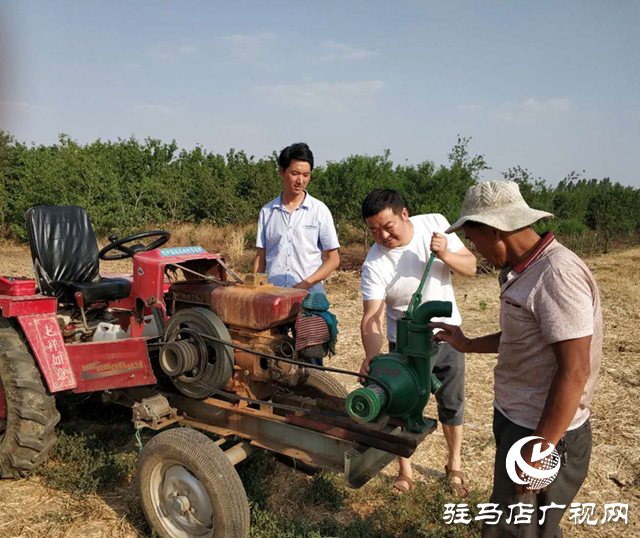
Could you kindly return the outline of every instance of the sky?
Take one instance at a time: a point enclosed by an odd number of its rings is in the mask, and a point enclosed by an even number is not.
[[[153,137],[190,149],[199,144],[210,152],[225,153],[232,147],[260,158],[299,140],[309,143],[319,165],[355,154],[380,155],[388,148],[396,164],[415,164],[427,160],[443,165],[458,136],[471,137],[469,152],[483,155],[491,168],[482,179],[502,179],[501,172],[519,165],[554,185],[573,170],[588,178],[606,178],[640,188],[640,0],[521,1],[333,0],[138,1],[0,0],[0,129],[11,132],[19,141],[53,144],[63,132],[80,142]]]

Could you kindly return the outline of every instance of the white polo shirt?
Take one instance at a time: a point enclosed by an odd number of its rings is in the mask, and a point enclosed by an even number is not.
[[[339,248],[338,238],[331,213],[324,203],[305,192],[306,196],[300,206],[290,213],[282,202],[282,194],[264,206],[259,214],[256,247],[265,249],[266,267],[269,282],[282,287],[291,287],[315,273],[323,263],[322,252]],[[319,282],[308,291],[324,293],[323,282]]]
[[[447,237],[447,251],[456,252],[463,248],[463,244],[455,233],[449,234],[443,233],[450,225],[445,217],[439,214],[411,216],[410,220],[414,227],[413,239],[406,246],[389,249],[376,244],[372,246],[366,258],[362,270],[361,288],[364,300],[384,300],[386,304],[387,326],[387,335],[390,342],[396,342],[396,320],[404,315],[413,294],[416,290],[424,273],[428,259],[431,253],[430,249],[431,237],[435,231]],[[453,310],[451,318],[434,318],[434,320],[460,326],[461,317],[457,307],[451,281],[451,271],[444,263],[436,257],[422,292],[422,302],[431,301],[452,301]]]

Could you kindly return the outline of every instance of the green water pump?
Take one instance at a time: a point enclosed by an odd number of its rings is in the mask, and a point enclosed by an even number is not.
[[[369,375],[377,381],[367,379],[365,386],[350,393],[346,400],[346,410],[354,420],[361,422],[371,422],[384,415],[406,420],[409,431],[421,433],[427,430],[434,422],[423,418],[423,410],[429,400],[431,392],[436,393],[442,386],[432,373],[431,360],[437,353],[437,349],[431,341],[433,333],[428,325],[433,317],[450,317],[452,313],[452,303],[448,301],[430,301],[422,304],[422,291],[436,254],[432,253],[421,281],[411,300],[405,315],[397,321],[396,340],[396,348],[394,352],[376,355],[371,362]]]

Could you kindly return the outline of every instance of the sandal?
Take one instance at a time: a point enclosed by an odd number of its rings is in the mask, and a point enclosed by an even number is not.
[[[400,473],[396,478],[393,483],[394,493],[398,494],[402,494],[406,493],[415,487],[413,480],[405,474]]]
[[[445,469],[446,476],[450,477],[449,484],[449,488],[452,494],[457,495],[463,497],[467,496],[469,492],[467,484],[468,483],[466,474],[462,471],[456,470],[450,470],[446,464]],[[461,479],[461,483],[450,481],[455,477]]]

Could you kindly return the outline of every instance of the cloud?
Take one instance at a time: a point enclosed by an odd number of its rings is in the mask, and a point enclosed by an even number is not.
[[[255,35],[237,34],[229,35],[223,38],[223,42],[228,51],[231,62],[238,62],[255,61],[264,57],[269,56],[269,52],[273,47],[279,36],[274,32],[263,32]]]
[[[524,101],[518,102],[507,102],[500,105],[495,109],[495,117],[500,121],[515,124],[527,124],[554,119],[568,112],[574,108],[572,101],[567,98],[561,98],[549,99],[545,101],[539,101],[533,98],[529,98]]]
[[[554,120],[575,108],[571,99],[565,98],[556,98],[545,100],[537,100],[533,98],[529,98],[523,101],[508,101],[498,105],[489,106],[474,104],[461,104],[455,107],[458,111],[471,114],[486,113],[491,118],[500,122],[520,125],[538,123],[544,121]]]
[[[163,46],[154,46],[147,48],[147,56],[156,60],[163,61],[170,61],[175,58],[175,54],[171,47]]]
[[[178,52],[181,54],[186,55],[192,55],[197,54],[198,50],[198,47],[194,46],[182,46],[178,48]]]
[[[473,105],[461,104],[456,107],[457,110],[463,112],[467,112],[472,113],[484,111],[485,109],[484,105]]]
[[[172,61],[173,60],[180,55],[194,55],[198,53],[198,47],[191,45],[184,45],[176,47],[171,45],[159,45],[155,46],[147,47],[147,56],[155,60],[166,62]]]
[[[4,101],[0,101],[0,106],[8,110],[17,111],[26,110],[32,107],[29,103],[16,101],[6,101],[2,100]]]
[[[56,108],[48,106],[36,105],[31,103],[20,101],[0,100],[0,117],[5,118],[29,118],[37,116],[35,115],[41,115],[56,112]]]
[[[318,58],[319,61],[328,63],[341,62],[353,62],[368,59],[377,56],[377,52],[360,48],[354,48],[342,43],[332,42],[326,42],[324,46],[330,52]]]
[[[242,122],[238,122],[234,123],[217,123],[214,128],[224,133],[224,134],[242,138],[243,137],[253,137],[261,135],[267,132],[263,126],[257,124]]]
[[[275,103],[305,109],[310,109],[328,112],[342,112],[354,106],[363,106],[371,103],[375,95],[384,88],[384,82],[380,80],[365,80],[363,81],[341,82],[319,82],[303,84],[284,85],[265,85],[255,88],[256,92],[264,96]]]
[[[140,104],[132,107],[133,112],[152,115],[157,116],[163,116],[174,113],[175,109],[168,107],[164,105],[154,104]]]
[[[50,107],[47,107],[39,105],[35,105],[30,103],[18,101],[12,101],[2,100],[0,102],[0,106],[9,110],[16,111],[34,111],[54,110]]]

